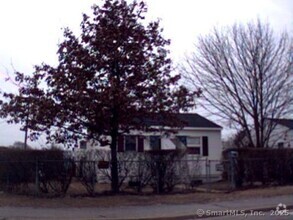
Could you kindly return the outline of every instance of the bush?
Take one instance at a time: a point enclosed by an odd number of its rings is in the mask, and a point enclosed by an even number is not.
[[[82,184],[86,189],[90,196],[95,194],[95,186],[97,181],[96,162],[97,161],[88,161],[81,159],[83,160],[78,161],[77,164],[76,170],[77,170],[76,176],[77,178]]]
[[[148,154],[144,153],[140,153],[132,152],[137,156],[134,156],[135,160],[132,164],[132,171],[130,177],[129,175],[129,179],[128,186],[135,189],[138,193],[141,193],[143,189],[144,188],[149,185],[150,182],[153,176],[150,168],[150,157]]]
[[[166,150],[162,151],[149,151],[148,153],[149,155],[148,166],[150,169],[152,176],[150,182],[154,192],[158,193],[171,192],[174,188],[176,184],[180,181],[180,177],[178,175],[177,177],[176,167],[176,163],[180,158],[180,152],[175,150]]]
[[[119,181],[118,185],[120,190],[124,183],[128,180],[133,176],[135,175],[136,166],[138,158],[139,153],[135,152],[122,152],[117,154],[117,158],[118,170]],[[110,166],[106,169],[99,169],[99,172],[111,182],[112,180],[111,171],[110,173],[111,167],[111,155],[110,151],[101,151],[97,154],[97,158],[99,158],[99,161],[107,162],[108,160]]]
[[[42,192],[48,193],[51,189],[54,193],[58,195],[65,195],[69,187],[73,176],[74,176],[75,168],[75,164],[73,160],[69,158],[65,158],[62,160],[44,161],[38,162],[39,178],[40,183],[39,187]]]

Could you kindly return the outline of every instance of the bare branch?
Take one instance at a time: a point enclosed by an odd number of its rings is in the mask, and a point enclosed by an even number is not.
[[[195,51],[187,57],[181,69],[186,81],[190,87],[201,88],[203,92],[202,97],[202,101],[203,107],[217,116],[228,121],[240,131],[245,133],[251,147],[264,147],[268,144],[273,127],[273,125],[267,122],[266,118],[279,118],[288,116],[292,110],[293,97],[292,90],[293,80],[292,39],[285,33],[278,35],[275,34],[268,24],[263,24],[259,20],[255,23],[251,22],[246,25],[242,25],[236,24],[231,27],[221,30],[215,28],[212,33],[206,36],[198,38]]]

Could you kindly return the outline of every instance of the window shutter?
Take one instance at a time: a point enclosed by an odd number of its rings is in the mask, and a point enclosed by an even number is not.
[[[203,151],[203,156],[208,156],[209,155],[208,144],[208,137],[207,136],[203,136],[202,139],[202,145],[203,149],[202,153]]]
[[[118,147],[117,151],[120,152],[124,152],[124,136],[120,135],[122,136],[118,136]]]
[[[144,152],[144,140],[143,136],[138,136],[138,152]]]

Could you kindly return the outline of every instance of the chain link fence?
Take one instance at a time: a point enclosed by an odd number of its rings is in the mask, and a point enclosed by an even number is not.
[[[30,193],[52,193],[58,195],[66,194],[72,184],[78,184],[84,187],[89,194],[94,195],[97,191],[101,191],[99,185],[110,185],[111,181],[111,162],[104,160],[81,160],[75,161],[70,158],[65,160],[50,160],[20,161],[0,161],[0,188],[2,191]],[[122,191],[134,191],[139,193],[146,192],[167,193],[173,191],[183,191],[195,189],[196,187],[221,180],[222,174],[220,161],[205,160],[201,159],[182,159],[157,157],[146,160],[141,158],[134,160],[118,160],[119,186]]]
[[[119,183],[120,191],[132,193],[160,193],[202,191],[211,192],[215,190],[228,191],[244,187],[258,185],[283,185],[293,184],[293,149],[232,149],[223,152],[223,160],[212,160],[196,155],[192,155],[179,151],[163,151],[139,153],[135,152],[117,152]],[[11,149],[0,151],[0,190],[4,191],[38,195],[43,194],[65,195],[66,193],[75,194],[86,194],[95,195],[99,193],[111,191],[111,155],[109,151],[93,151],[74,154],[58,150],[24,150]]]
[[[191,159],[184,157],[180,159],[170,156],[157,156],[155,157],[139,157],[132,160],[118,160],[119,187],[121,191],[135,193],[161,193],[197,191],[199,190],[209,192],[216,191],[229,191],[243,186],[257,184],[275,184],[279,185],[286,184],[293,184],[293,160],[283,162],[264,159],[256,159],[238,160],[234,157],[227,160],[210,160],[201,158]],[[0,190],[10,192],[33,193],[38,195],[43,193],[47,194],[64,195],[69,192],[77,194],[81,191],[74,191],[83,187],[84,192],[94,196],[97,192],[110,191],[111,179],[111,163],[107,160],[81,160],[65,159],[61,160],[0,161]]]

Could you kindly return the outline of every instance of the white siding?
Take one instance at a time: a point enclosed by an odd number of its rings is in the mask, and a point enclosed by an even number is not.
[[[203,135],[208,137],[208,151],[209,155],[207,157],[203,157],[202,155],[203,151],[202,146],[202,142],[201,140],[200,152],[203,159],[214,160],[220,160],[221,158],[222,151],[221,130],[219,129],[200,129],[202,130],[196,129],[184,129],[182,130],[181,130],[176,133],[170,133],[167,135],[163,133],[159,132],[141,132],[135,131],[131,132],[131,134],[136,135],[141,135],[145,137],[144,140],[144,150],[151,150],[150,147],[150,139],[149,137],[153,135],[160,136],[161,138],[161,148],[162,150],[171,149],[176,149],[176,143],[178,146],[178,142],[174,141],[176,140],[176,136],[199,137],[202,139]],[[100,148],[98,143],[96,143],[88,142],[87,147],[88,145],[88,149],[96,148]],[[110,149],[109,146],[105,146],[107,147],[100,147],[102,148],[106,150],[106,149]]]

